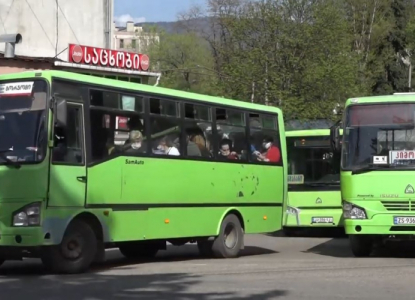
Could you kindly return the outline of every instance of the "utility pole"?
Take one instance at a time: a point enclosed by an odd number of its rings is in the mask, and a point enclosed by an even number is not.
[[[105,31],[104,30],[105,43],[105,48],[110,49],[112,48],[112,36],[113,6],[113,0],[104,0],[104,12],[105,20],[104,18],[105,27],[104,25]]]
[[[255,83],[253,80],[252,85],[252,92],[251,99],[251,103],[254,103],[255,93]]]
[[[399,53],[398,52],[398,57],[401,59],[402,63],[408,67],[408,89],[410,92],[412,85],[411,83],[412,79],[412,74],[411,53],[408,49],[405,49],[406,55],[406,57],[403,56]]]
[[[265,65],[265,105],[269,105],[268,94],[268,60]]]

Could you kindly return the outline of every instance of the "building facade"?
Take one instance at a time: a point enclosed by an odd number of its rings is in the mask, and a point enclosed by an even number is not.
[[[114,33],[112,42],[114,49],[123,50],[136,51],[140,53],[144,53],[148,52],[148,47],[153,43],[159,43],[160,39],[159,35],[155,33],[145,31],[142,26],[139,26],[133,22],[127,22],[125,27],[121,26],[114,27],[113,30]]]
[[[150,77],[156,77],[160,74],[148,72],[149,58],[144,54],[114,50],[113,0],[75,0],[67,1],[45,0],[0,0],[0,74],[30,70],[41,70],[56,69],[133,82],[147,83]],[[11,35],[20,35],[21,39],[16,44],[4,42]]]

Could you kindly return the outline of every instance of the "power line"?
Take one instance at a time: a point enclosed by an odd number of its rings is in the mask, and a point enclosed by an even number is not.
[[[53,42],[52,42],[47,34],[46,30],[45,29],[40,21],[37,17],[31,6],[28,1],[29,0],[25,0],[26,3],[29,7],[32,13],[36,19],[38,23],[42,29],[44,33],[52,47],[53,49],[54,47]]]
[[[0,16],[0,20],[4,29],[5,33],[7,33],[7,31],[5,27],[5,23],[3,21],[1,17],[1,14]]]
[[[12,7],[13,7],[14,3],[14,0],[13,0],[10,6],[8,12],[7,10],[6,16],[4,20],[3,20],[0,15],[0,20],[3,26],[5,33],[7,33],[7,31],[5,25],[6,22]]]
[[[57,3],[58,7],[66,21],[72,32],[78,44],[80,44],[80,43],[71,25],[66,17],[66,16],[60,6],[59,3]]]
[[[6,22],[8,18],[10,12],[14,4],[14,0],[13,0],[10,6],[8,11],[7,12],[6,16],[3,23],[3,19],[2,21],[3,27],[5,31],[6,34],[7,32],[5,25]]]

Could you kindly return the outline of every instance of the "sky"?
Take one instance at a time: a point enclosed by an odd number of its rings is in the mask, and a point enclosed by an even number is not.
[[[177,14],[187,10],[195,5],[204,5],[207,0],[114,0],[114,21],[119,25],[124,25],[128,21],[134,21],[135,23],[146,22],[173,21],[177,20]]]

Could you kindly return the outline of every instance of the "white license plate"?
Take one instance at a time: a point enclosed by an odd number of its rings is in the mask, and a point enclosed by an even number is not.
[[[333,223],[333,217],[312,217],[312,223]]]
[[[415,225],[415,217],[394,217],[394,224],[397,225]]]

